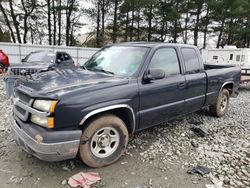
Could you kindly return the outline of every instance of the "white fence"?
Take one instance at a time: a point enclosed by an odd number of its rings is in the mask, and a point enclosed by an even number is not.
[[[71,55],[71,56],[75,62],[75,64],[79,64],[81,65],[89,59],[98,49],[99,48],[93,48],[73,47],[59,46],[39,45],[19,44],[8,43],[4,43],[0,42],[0,49],[4,51],[8,56],[10,61],[10,64],[20,63],[22,58],[23,58],[31,52],[39,50],[44,50],[53,52],[60,51],[64,51]]]

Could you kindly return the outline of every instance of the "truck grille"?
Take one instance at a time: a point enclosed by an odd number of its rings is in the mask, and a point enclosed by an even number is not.
[[[22,106],[19,106],[16,102],[15,104],[15,100],[20,100],[18,101],[28,106],[31,106],[33,102],[33,99],[26,94],[18,90],[16,90],[14,94],[14,96],[13,100],[14,106],[13,110],[15,115],[23,121],[27,121],[29,116],[29,112],[22,108]]]
[[[15,97],[19,98],[19,100],[25,104],[29,104],[31,98],[26,94],[20,91],[16,90],[15,93]]]
[[[23,75],[24,76],[33,74],[37,72],[38,70],[37,69],[25,68],[11,68],[11,70],[10,70],[12,75]]]

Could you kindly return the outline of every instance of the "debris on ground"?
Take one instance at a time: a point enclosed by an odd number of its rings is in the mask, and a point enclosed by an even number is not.
[[[98,173],[90,172],[87,173],[81,172],[79,173],[78,173],[69,178],[68,183],[71,187],[77,187],[79,186],[83,188],[90,188],[90,186],[101,180],[101,178]]]
[[[188,170],[187,172],[188,174],[192,174],[197,173],[203,176],[210,173],[212,171],[208,168],[203,166],[196,166],[198,167],[194,167],[192,170]]]
[[[65,178],[61,183],[61,185],[66,185],[67,184],[67,180]]]
[[[195,140],[191,140],[191,144],[194,148],[198,148],[199,146],[198,142]]]
[[[198,137],[205,137],[207,135],[206,132],[201,129],[202,128],[196,127],[192,127],[190,130],[194,132]]]

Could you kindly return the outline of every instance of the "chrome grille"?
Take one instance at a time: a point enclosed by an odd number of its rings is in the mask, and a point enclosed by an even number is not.
[[[22,106],[23,105],[18,105],[17,101],[18,101],[23,104],[29,106],[31,106],[33,102],[33,99],[26,94],[18,90],[17,91],[16,89],[14,97],[15,96],[12,100],[14,104],[14,106],[13,110],[15,115],[23,121],[27,121],[29,116],[29,112],[25,110]]]
[[[22,116],[25,116],[26,111],[18,106],[15,106],[16,110],[20,113],[21,113]]]
[[[14,75],[23,75],[24,76],[33,74],[37,72],[38,70],[37,69],[27,68],[11,68],[11,74]]]
[[[15,97],[19,98],[19,100],[25,104],[29,104],[31,98],[26,94],[17,90],[15,93]]]

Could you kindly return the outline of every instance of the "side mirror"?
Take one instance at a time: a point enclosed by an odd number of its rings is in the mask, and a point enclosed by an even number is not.
[[[161,79],[165,78],[165,71],[161,69],[150,69],[146,71],[144,77],[145,80],[148,81]]]
[[[21,62],[24,62],[25,61],[24,57],[22,60],[21,58]]]

